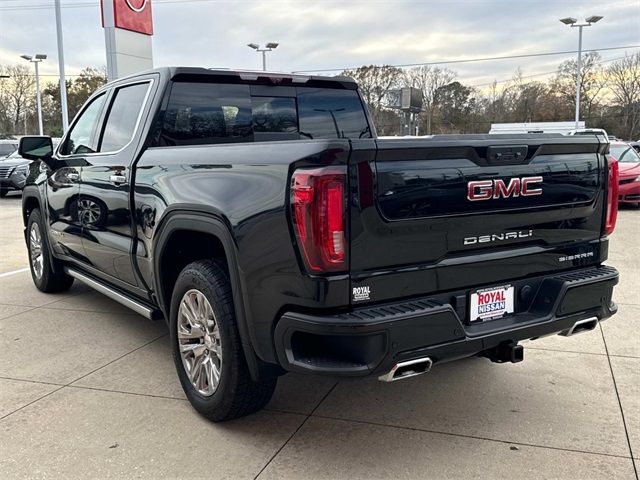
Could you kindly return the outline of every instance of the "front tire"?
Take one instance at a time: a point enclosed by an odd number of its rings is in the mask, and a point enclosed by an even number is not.
[[[200,260],[187,265],[179,275],[174,288],[171,304],[170,325],[171,342],[174,359],[180,381],[187,397],[194,408],[211,421],[218,422],[244,416],[259,410],[269,402],[275,389],[277,378],[253,381],[248,369],[237,328],[230,284],[224,265],[212,260]]]
[[[34,209],[31,213],[27,225],[27,244],[30,270],[33,282],[40,291],[47,293],[53,293],[67,291],[73,283],[74,279],[63,272],[61,263],[56,259],[51,257],[45,237],[46,233],[41,214],[39,209]],[[52,267],[52,263],[56,266],[55,273]]]

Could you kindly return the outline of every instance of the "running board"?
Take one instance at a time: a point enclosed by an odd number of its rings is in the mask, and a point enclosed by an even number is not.
[[[139,302],[135,301],[113,289],[79,272],[68,267],[65,267],[64,270],[68,275],[78,280],[115,301],[129,308],[139,314],[149,319],[157,319],[158,317],[156,311],[146,306]]]

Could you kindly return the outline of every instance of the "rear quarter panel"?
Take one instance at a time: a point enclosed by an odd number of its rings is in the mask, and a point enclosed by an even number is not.
[[[143,154],[136,166],[134,197],[138,243],[135,257],[142,279],[151,290],[158,291],[154,274],[154,256],[158,250],[156,240],[165,223],[168,211],[182,210],[216,217],[226,225],[237,259],[236,268],[243,292],[245,314],[256,353],[265,361],[275,361],[272,348],[272,326],[279,313],[293,304],[298,309],[320,309],[349,305],[348,276],[314,277],[302,273],[289,222],[289,177],[294,168],[348,163],[349,141],[304,141],[149,148]]]

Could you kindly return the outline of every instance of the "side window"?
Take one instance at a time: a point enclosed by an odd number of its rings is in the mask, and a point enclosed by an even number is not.
[[[137,84],[118,88],[115,92],[108,114],[105,124],[99,149],[100,152],[111,152],[119,150],[129,143],[133,137],[142,106],[150,84],[149,82]]]
[[[97,142],[93,135],[99,116],[101,110],[106,98],[104,93],[93,99],[89,105],[84,110],[78,120],[73,127],[60,150],[61,155],[94,153],[97,148]]]
[[[310,88],[298,88],[297,92],[300,135],[304,138],[317,139],[344,138],[356,139],[361,138],[370,138],[371,134],[361,101],[356,91],[352,90],[341,90]]]
[[[178,82],[173,84],[168,105],[163,117],[159,145],[163,146],[209,144],[239,142],[249,142],[253,140],[251,108],[251,101],[248,85],[232,85]]]

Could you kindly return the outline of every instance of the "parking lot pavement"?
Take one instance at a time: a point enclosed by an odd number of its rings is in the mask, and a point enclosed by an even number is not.
[[[22,228],[15,228],[21,225],[21,195],[15,193],[11,193],[6,197],[0,200],[0,245],[2,245],[2,255],[0,255],[0,274],[27,266],[27,259],[26,250],[24,247],[23,232]]]
[[[640,211],[622,210],[610,246],[610,262],[622,272],[615,296],[620,312],[594,332],[574,337],[550,337],[525,343],[525,362],[498,366],[478,357],[436,367],[430,374],[387,385],[373,380],[347,381],[292,375],[283,377],[268,408],[256,415],[223,424],[213,424],[198,416],[183,396],[170,355],[166,328],[162,322],[151,322],[78,283],[66,294],[45,295],[34,289],[28,271],[2,275],[27,267],[18,197],[0,200],[0,239],[4,244],[0,263],[0,478],[102,478],[125,477],[158,478],[483,478],[522,478],[635,479],[634,460],[640,463],[640,261],[637,244],[640,229]]]

